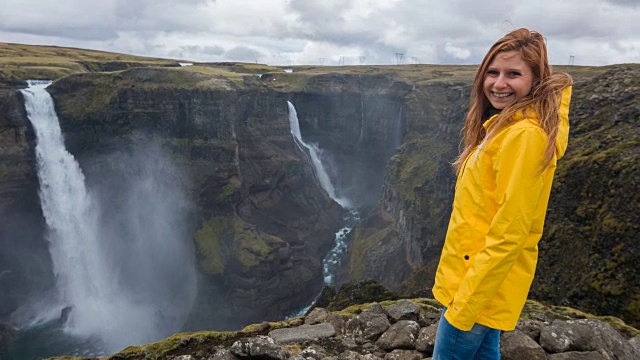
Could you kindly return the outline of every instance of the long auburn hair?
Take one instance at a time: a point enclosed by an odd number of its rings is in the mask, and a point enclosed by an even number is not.
[[[471,103],[464,129],[464,147],[453,164],[454,168],[459,172],[463,163],[473,150],[483,142],[489,140],[503,128],[513,122],[512,116],[520,110],[525,111],[527,107],[533,106],[539,120],[540,126],[547,135],[547,141],[542,169],[546,168],[553,158],[560,119],[558,113],[562,89],[572,84],[572,79],[567,73],[554,73],[548,61],[547,50],[544,37],[539,33],[522,27],[509,33],[495,43],[486,54],[475,76],[471,93]],[[522,59],[532,69],[533,79],[532,89],[529,94],[503,109],[495,121],[494,129],[487,135],[483,126],[485,113],[491,106],[490,102],[484,94],[483,87],[487,69],[498,53],[508,51],[518,51]]]

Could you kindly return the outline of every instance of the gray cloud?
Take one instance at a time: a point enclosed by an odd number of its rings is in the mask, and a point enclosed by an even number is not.
[[[262,53],[254,49],[249,48],[244,46],[239,46],[226,51],[225,57],[230,60],[247,61],[255,61],[260,59],[264,57]]]
[[[28,5],[22,0],[4,0],[0,20],[0,41],[34,43],[91,48],[159,57],[179,57],[186,60],[203,61],[243,60],[283,65],[292,60],[297,64],[318,63],[320,58],[326,59],[326,64],[336,64],[341,57],[356,64],[359,56],[366,56],[367,64],[395,64],[395,52],[403,53],[408,62],[414,57],[428,63],[478,63],[490,45],[507,32],[516,28],[526,27],[539,31],[548,39],[551,60],[564,63],[571,54],[583,64],[596,65],[626,62],[640,62],[640,3],[636,0],[565,0],[513,1],[505,3],[501,0],[452,0],[444,2],[426,2],[419,0],[325,0],[321,1],[283,0],[242,1],[236,0],[186,0],[178,3],[172,0],[103,0],[97,3],[78,0],[31,0]]]

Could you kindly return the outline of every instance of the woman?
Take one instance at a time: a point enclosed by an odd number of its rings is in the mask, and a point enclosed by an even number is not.
[[[458,175],[452,213],[433,289],[434,297],[445,306],[437,331],[434,359],[500,359],[499,344],[500,330],[514,330],[526,299],[534,275],[538,254],[537,245],[542,233],[545,214],[557,160],[564,154],[568,139],[568,114],[572,80],[566,73],[553,73],[548,61],[545,40],[541,34],[527,29],[517,29],[498,40],[487,53],[475,77],[471,97],[471,107],[466,119],[463,151],[454,163]]]

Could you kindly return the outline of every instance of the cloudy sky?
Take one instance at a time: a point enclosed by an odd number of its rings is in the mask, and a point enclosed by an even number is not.
[[[70,46],[157,57],[164,57],[197,61],[254,61],[275,65],[327,64],[395,64],[400,53],[402,63],[477,64],[492,43],[507,32],[516,28],[525,27],[539,31],[547,38],[551,63],[568,64],[572,55],[575,65],[602,65],[620,63],[640,63],[640,0],[407,0],[108,0],[0,0],[0,42]]]

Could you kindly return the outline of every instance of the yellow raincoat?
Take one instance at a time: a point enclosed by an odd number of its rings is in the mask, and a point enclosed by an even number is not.
[[[542,235],[544,220],[557,160],[564,155],[568,141],[569,122],[568,118],[571,86],[563,90],[560,108],[560,126],[557,138],[555,155],[547,168],[540,174],[547,140],[546,134],[540,127],[534,110],[519,111],[514,116],[514,123],[506,127],[469,155],[459,172],[451,217],[433,289],[434,297],[448,309],[445,316],[449,323],[460,330],[467,331],[476,323],[500,330],[514,330],[524,305],[534,276],[538,255],[538,243]],[[492,123],[498,115],[494,115],[483,124],[488,134],[492,130]]]

